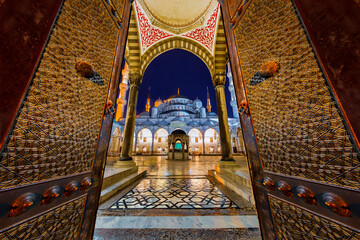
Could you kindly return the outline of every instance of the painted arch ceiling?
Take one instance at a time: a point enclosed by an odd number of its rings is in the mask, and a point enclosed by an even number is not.
[[[214,56],[214,49],[217,25],[220,13],[220,8],[218,2],[215,0],[136,0],[134,3],[137,19],[141,46],[141,53],[143,54],[152,46],[160,41],[174,37],[181,37],[193,40],[205,47]]]

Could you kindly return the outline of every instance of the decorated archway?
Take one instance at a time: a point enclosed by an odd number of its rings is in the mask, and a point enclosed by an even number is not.
[[[141,57],[141,73],[143,74],[148,66],[156,57],[165,52],[174,49],[181,49],[186,50],[194,54],[200,58],[204,62],[212,75],[214,72],[214,58],[211,53],[207,50],[200,44],[193,40],[181,37],[173,37],[168,39],[161,41],[155,44],[146,51]]]

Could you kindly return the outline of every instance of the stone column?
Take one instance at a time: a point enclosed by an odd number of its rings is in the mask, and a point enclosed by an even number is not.
[[[216,73],[213,77],[213,82],[215,89],[216,93],[217,107],[218,112],[219,126],[221,146],[222,157],[221,161],[234,161],[231,146],[231,142],[229,129],[227,109],[226,103],[225,92],[224,90],[225,86],[226,77],[225,73]]]
[[[168,148],[167,155],[168,155],[167,159],[169,159],[170,153],[170,147],[169,136],[168,139]]]
[[[132,152],[136,154],[137,152],[136,148],[137,150],[138,138],[137,140],[139,131],[136,132],[135,130],[135,135],[132,137],[135,137],[135,141],[134,140],[134,138],[132,142],[133,142],[134,145],[134,141],[135,143],[135,144],[132,149]]]
[[[119,156],[120,144],[120,140],[121,136],[117,137],[116,136],[116,140],[115,151],[117,155],[118,156]]]
[[[205,149],[206,151],[205,144],[205,131],[202,132],[203,147],[203,151],[202,151],[204,155],[206,154]]]
[[[172,145],[172,160],[176,159],[175,158],[175,144],[173,144],[174,142],[170,145]]]
[[[152,138],[151,151],[151,155],[153,155],[154,149],[154,148],[155,134],[152,134]]]
[[[244,146],[244,142],[242,133],[241,131],[239,136],[238,134],[238,139],[240,151],[245,155],[246,155],[246,152]]]
[[[124,132],[124,136],[122,148],[120,161],[131,161],[132,159],[132,154],[133,140],[135,127],[136,109],[138,94],[139,87],[141,83],[142,79],[142,76],[138,73],[130,73],[129,75],[130,89],[130,95],[129,95],[127,111]]]

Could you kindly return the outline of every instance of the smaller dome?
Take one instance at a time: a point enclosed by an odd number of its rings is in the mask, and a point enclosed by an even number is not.
[[[194,106],[198,109],[200,109],[202,106],[202,101],[197,98],[194,100]]]
[[[140,114],[136,117],[139,118],[146,118],[150,117],[150,113],[148,112],[144,112]]]
[[[121,126],[125,126],[125,119],[123,119],[119,122]]]
[[[154,123],[149,120],[144,121],[146,122],[140,123],[138,124],[141,125],[149,126],[156,125]]]
[[[163,126],[168,126],[170,123],[164,120],[161,121],[157,124]]]
[[[174,121],[181,121],[185,122],[185,119],[183,117],[177,116],[171,120]]]
[[[209,120],[208,120],[203,123],[201,124],[204,126],[215,126],[218,124],[216,122]]]
[[[207,116],[217,116],[217,114],[213,112],[207,112]]]
[[[187,124],[190,126],[198,126],[199,125],[196,121],[192,121]]]
[[[163,102],[159,97],[159,99],[155,101],[154,106],[157,107],[163,103]]]

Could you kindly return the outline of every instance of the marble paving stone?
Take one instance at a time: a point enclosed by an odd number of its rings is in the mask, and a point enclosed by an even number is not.
[[[148,178],[141,181],[138,185],[125,195],[114,203],[108,210],[143,208],[145,209],[160,208],[178,209],[183,208],[203,209],[210,208],[226,208],[233,207],[237,208],[237,206],[214,185],[207,179],[203,178],[196,179],[192,178],[193,179],[157,178]]]

